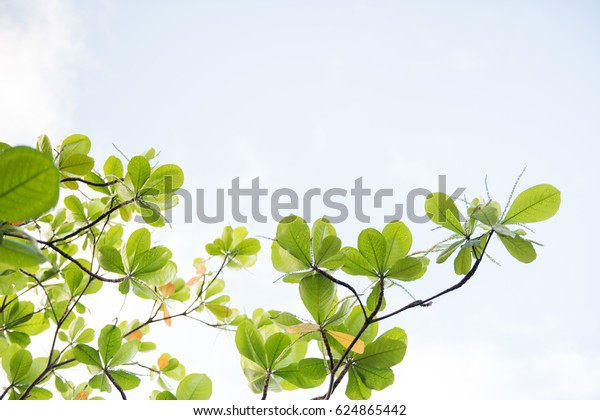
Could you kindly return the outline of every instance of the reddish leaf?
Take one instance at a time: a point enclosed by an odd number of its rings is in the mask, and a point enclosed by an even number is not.
[[[170,317],[170,313],[166,305],[167,304],[163,304],[163,317],[165,322],[168,327],[170,327],[172,323],[172,319]]]
[[[343,346],[347,349],[355,337],[351,335],[344,333],[336,331],[329,331],[325,331]],[[365,343],[360,339],[352,346],[351,350],[355,352],[360,354],[364,353]]]
[[[160,370],[162,370],[168,366],[169,362],[169,357],[166,355],[164,354],[160,356],[158,360],[158,366]]]
[[[85,391],[81,391],[76,395],[74,399],[77,400],[88,400],[89,394],[89,392]]]
[[[201,280],[202,276],[195,276],[186,282],[186,287],[188,287],[188,288],[199,282]]]
[[[141,340],[143,336],[141,330],[137,330],[129,334],[125,337],[128,341],[130,340],[137,339]]]
[[[167,297],[171,295],[175,292],[175,286],[173,282],[170,282],[165,285],[159,287],[159,289],[161,293],[164,297]]]

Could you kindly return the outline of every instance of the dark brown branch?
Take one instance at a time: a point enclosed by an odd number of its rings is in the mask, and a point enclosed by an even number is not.
[[[58,253],[62,256],[70,261],[87,274],[92,278],[103,282],[114,283],[120,283],[124,281],[128,280],[132,278],[131,274],[126,275],[126,276],[114,279],[107,278],[99,275],[95,273],[88,269],[78,261],[78,260],[62,250],[51,242],[47,242],[38,240],[39,243],[50,248]]]
[[[124,391],[121,386],[117,383],[115,379],[113,378],[108,369],[104,369],[104,373],[119,392],[123,400],[127,400],[127,397]]]
[[[9,384],[11,385],[7,386],[0,396],[0,400],[4,400],[3,399],[14,386],[14,384]]]
[[[266,400],[267,397],[269,384],[272,372],[270,370],[266,370],[265,375],[265,381],[263,386],[263,390],[261,398],[261,400]]]
[[[356,298],[360,306],[364,316],[365,320],[368,318],[365,308],[357,292],[351,285],[347,283],[337,279],[327,272],[317,267],[314,267],[314,270],[328,279],[334,283],[339,285],[351,291],[351,292]]]
[[[53,304],[48,294],[46,289],[35,275],[26,271],[22,269],[20,269],[21,273],[31,278],[33,278],[38,286],[41,287],[47,299],[53,315],[56,323],[57,321],[58,323],[58,318],[53,306]]]
[[[80,182],[91,186],[100,187],[105,187],[113,185],[123,181],[123,179],[119,178],[112,181],[105,182],[103,183],[99,183],[86,180],[82,178],[74,177],[70,177],[68,178],[64,178],[59,182]]]
[[[133,198],[122,202],[106,211],[101,215],[93,221],[82,227],[60,238],[56,238],[46,243],[46,244],[50,243],[51,244],[64,241],[77,236],[83,232],[89,229],[109,216],[117,210],[128,205],[133,203],[138,200],[138,196]]]
[[[485,243],[480,256],[477,257],[473,266],[469,272],[461,279],[461,281],[446,289],[424,300],[416,300],[401,308],[378,318],[373,319],[370,323],[375,323],[391,317],[412,308],[427,306],[433,301],[438,298],[460,288],[470,280],[476,272],[485,254],[488,245],[493,234],[491,230]]]

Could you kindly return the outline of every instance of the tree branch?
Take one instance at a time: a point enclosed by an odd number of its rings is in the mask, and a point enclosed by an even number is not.
[[[351,291],[351,292],[356,298],[360,306],[364,316],[365,320],[368,318],[365,308],[361,300],[359,295],[355,289],[351,285],[347,283],[337,279],[327,272],[323,270],[318,267],[314,267],[314,270],[336,284],[337,284]]]
[[[103,183],[99,183],[86,180],[82,178],[76,177],[71,177],[67,178],[63,178],[60,182],[69,182],[73,181],[75,182],[79,182],[92,186],[101,187],[105,187],[113,185],[123,181],[123,179],[122,178],[118,178],[112,181],[105,182]]]
[[[485,252],[493,234],[491,230],[485,243],[480,256],[477,257],[471,269],[459,282],[448,288],[424,300],[416,300],[401,308],[383,316],[373,319],[370,323],[375,323],[391,317],[414,307],[426,306],[436,299],[442,296],[460,288],[470,280],[476,272],[485,254]]]
[[[133,198],[120,203],[106,211],[95,220],[80,228],[60,238],[56,238],[46,243],[47,244],[53,244],[57,242],[61,242],[71,238],[77,236],[81,233],[89,229],[101,221],[108,217],[117,210],[128,205],[133,203],[138,200],[137,196]]]
[[[263,386],[263,390],[261,398],[261,400],[266,400],[267,397],[269,384],[272,372],[269,370],[268,369],[265,373],[265,381]]]
[[[47,299],[53,315],[56,323],[57,321],[58,323],[58,318],[53,306],[53,304],[50,298],[46,289],[35,275],[26,271],[22,269],[20,269],[21,273],[22,273],[27,276],[34,279],[37,284],[37,285],[41,287]]]
[[[127,397],[123,389],[122,388],[111,375],[109,370],[108,369],[104,369],[104,373],[119,392],[123,400],[127,400]]]
[[[54,244],[54,241],[48,242],[38,240],[39,243],[50,248],[59,254],[73,263],[79,268],[87,274],[93,279],[99,280],[103,282],[114,283],[120,283],[124,281],[128,280],[132,278],[131,274],[126,275],[126,276],[114,279],[107,278],[99,275],[91,271],[81,264],[78,260],[62,250]]]

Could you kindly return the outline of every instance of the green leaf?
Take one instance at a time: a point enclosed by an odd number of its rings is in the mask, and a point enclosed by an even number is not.
[[[12,328],[12,331],[17,332],[25,333],[29,336],[34,336],[39,334],[48,329],[50,325],[48,320],[43,313],[36,313],[31,316],[26,322],[18,324],[18,325]]]
[[[111,155],[106,161],[103,168],[106,177],[112,176],[118,178],[123,178],[123,167],[122,163],[120,159],[116,157]]]
[[[521,236],[517,235],[513,238],[508,236],[504,236],[498,235],[498,237],[501,241],[509,253],[515,258],[520,261],[524,263],[529,263],[535,260],[537,256],[536,252],[531,242],[524,239]]]
[[[82,154],[72,154],[60,162],[60,166],[59,168],[62,172],[78,176],[84,176],[91,172],[94,167],[94,159],[86,155]]]
[[[407,340],[406,333],[401,328],[395,327],[378,337],[374,342],[367,345],[363,354],[355,357],[355,363],[368,367],[376,369],[384,369],[399,364],[403,359],[405,355],[407,346]]]
[[[328,370],[326,366],[325,361],[321,358],[306,358],[298,362],[298,370],[305,376],[310,379],[316,380],[320,380],[325,378],[328,374]]]
[[[78,154],[87,155],[91,148],[91,143],[90,139],[86,136],[81,134],[73,134],[64,139],[59,149],[59,166],[65,160],[69,158],[72,154]]]
[[[107,392],[111,392],[112,387],[110,381],[107,376],[103,373],[99,373],[90,379],[89,384],[92,388],[102,390],[100,391]]]
[[[165,164],[153,170],[144,187],[149,189],[148,193],[152,193],[153,195],[162,194],[168,194],[173,193],[179,189],[183,184],[184,180],[184,176],[183,172],[179,166],[172,164]]]
[[[293,363],[277,370],[273,372],[273,374],[283,379],[296,387],[304,389],[309,389],[314,388],[322,384],[325,380],[326,376],[316,379],[310,378],[304,374],[304,373],[299,367],[299,363]]]
[[[39,387],[35,387],[30,390],[29,396],[28,394],[27,400],[47,400],[51,399],[53,395],[52,392],[46,389]]]
[[[36,266],[45,262],[47,257],[35,246],[31,242],[16,238],[14,239],[3,238],[0,242],[0,270],[4,267],[18,269]]]
[[[353,336],[358,335],[364,324],[365,320],[363,313],[360,307],[357,304],[352,310],[350,314],[343,323],[346,328],[345,332]],[[368,343],[372,342],[377,335],[378,331],[378,322],[370,325],[363,333],[360,338],[364,343]]]
[[[30,352],[24,349],[18,349],[12,356],[10,360],[9,367],[8,378],[11,384],[16,384],[20,383],[27,375],[31,367],[32,363],[32,357]]]
[[[139,349],[140,344],[139,340],[131,340],[122,345],[112,358],[108,364],[109,367],[112,367],[126,364],[133,360]]]
[[[265,344],[265,348],[267,359],[267,365],[272,371],[282,359],[290,352],[291,348],[291,340],[286,334],[282,333],[277,333],[272,335],[267,339]]]
[[[458,248],[464,241],[464,239],[461,239],[450,244],[439,254],[436,260],[436,263],[440,264],[446,261]]]
[[[356,301],[355,297],[347,297],[338,302],[338,307],[334,315],[328,317],[326,321],[323,325],[325,326],[332,327],[341,324],[346,318],[350,313]]]
[[[336,297],[336,285],[332,282],[320,274],[314,274],[310,276],[303,278],[300,283],[299,289],[301,298],[306,308],[318,324],[321,325],[331,313]]]
[[[370,398],[372,390],[364,384],[354,368],[350,368],[348,375],[348,380],[345,393],[348,398],[352,400],[366,400]]]
[[[483,223],[486,225],[491,226],[497,223],[500,217],[502,211],[499,203],[495,201],[491,201],[484,205],[478,205],[474,207],[469,208],[468,213],[470,217]]]
[[[389,368],[378,369],[356,363],[353,368],[361,379],[365,386],[371,389],[380,391],[393,384],[395,379],[393,371]]]
[[[156,246],[143,253],[138,255],[133,262],[133,274],[137,276],[144,274],[155,272],[163,268],[169,261],[172,255],[171,251],[167,247],[161,246]]]
[[[322,240],[320,248],[317,249],[315,253],[315,264],[319,266],[331,259],[339,255],[342,243],[338,237],[334,236],[327,236]],[[345,258],[343,254],[341,254],[342,258],[342,263]]]
[[[419,258],[411,257],[405,257],[398,260],[390,269],[386,274],[387,277],[404,281],[412,281],[421,278],[426,272],[428,260],[423,257]]]
[[[299,260],[295,257],[289,252],[280,246],[279,243],[274,241],[271,246],[271,258],[273,266],[277,271],[285,273],[292,273],[298,271],[307,269],[306,264]],[[210,251],[209,254],[214,255]],[[208,244],[207,249],[208,251]]]
[[[408,253],[412,245],[412,234],[406,225],[400,221],[393,221],[385,226],[382,232],[387,244],[387,252],[384,266],[386,270],[391,268],[397,261],[405,257]]]
[[[109,370],[110,374],[112,377],[123,390],[130,390],[134,389],[139,386],[140,382],[140,378],[132,373],[124,370]]]
[[[212,383],[210,379],[207,375],[194,373],[187,376],[179,383],[176,393],[176,398],[179,400],[208,400],[212,394]]]
[[[312,246],[313,250],[317,250],[321,248],[324,238],[331,236],[337,236],[336,231],[334,227],[326,218],[321,218],[316,220],[313,224],[312,229],[312,238],[311,236]]]
[[[135,262],[138,256],[149,250],[151,245],[151,235],[148,229],[142,228],[133,232],[130,236],[127,241],[126,250],[126,255],[128,264],[130,271],[134,271],[136,267],[135,266]]]
[[[80,335],[76,338],[76,342],[79,343],[88,343],[92,341],[93,341],[95,334],[94,330],[92,328],[88,328],[84,330],[83,330]]]
[[[40,376],[47,366],[48,362],[48,357],[38,357],[33,360],[31,366],[26,375],[21,379],[22,383],[26,384],[30,384]]]
[[[346,256],[342,270],[348,274],[352,275],[363,276],[374,276],[377,274],[374,269],[369,262],[359,251],[354,248],[350,247],[346,247],[341,250]]]
[[[166,391],[162,391],[156,395],[156,400],[177,400],[176,396],[171,393],[172,392]]]
[[[145,157],[141,156],[135,156],[129,161],[127,171],[127,175],[132,185],[134,193],[138,193],[144,185],[149,178],[151,173],[151,169],[150,165],[148,161]]]
[[[0,155],[0,205],[0,221],[19,222],[39,217],[51,209],[57,204],[59,196],[59,173],[51,158],[45,154],[29,147],[17,146],[4,151]]]
[[[464,227],[461,225],[459,211],[451,197],[444,193],[438,192],[429,194],[425,202],[425,209],[428,215],[433,222],[450,230],[460,235],[465,235]]]
[[[223,320],[227,318],[233,314],[233,310],[230,308],[226,306],[218,304],[208,303],[205,305],[208,310],[220,320]]]
[[[151,285],[160,286],[174,280],[176,276],[177,272],[177,267],[175,263],[169,260],[166,265],[157,271],[154,271],[147,273],[140,274],[139,271],[135,273],[136,278],[145,282]]]
[[[100,368],[102,367],[99,354],[97,350],[85,344],[79,344],[74,347],[73,353],[76,360],[82,363]]]
[[[380,289],[380,282],[376,282],[372,288],[368,296],[367,301],[367,308],[370,312],[374,311],[378,301],[379,301]],[[384,295],[381,306],[379,309],[380,312],[385,310],[386,304],[385,297]]]
[[[312,262],[310,251],[310,231],[308,226],[304,220],[296,216],[288,216],[280,221],[277,228],[276,240],[282,248],[286,250],[303,264],[307,268],[311,266]]]
[[[126,274],[121,254],[117,249],[111,246],[105,246],[99,249],[98,261],[101,267],[106,270],[110,272],[121,274]]]
[[[462,247],[456,257],[454,261],[454,270],[457,275],[466,275],[470,271],[472,264],[472,260],[471,247]]]
[[[260,242],[255,238],[247,238],[242,241],[234,247],[232,249],[232,253],[236,255],[254,255],[258,253],[261,249]]]
[[[237,348],[240,354],[250,360],[256,363],[263,368],[267,370],[268,366],[265,345],[262,337],[254,325],[251,321],[245,321],[237,327],[235,338]]]
[[[561,200],[561,194],[559,190],[553,186],[548,184],[540,184],[524,191],[517,196],[502,222],[504,224],[530,223],[543,221],[548,219],[555,215],[560,206]]]
[[[27,286],[27,279],[21,272],[10,270],[6,270],[0,273],[0,295],[11,295],[15,294]],[[0,265],[2,264],[2,260],[0,257]]]
[[[51,157],[53,152],[50,140],[47,135],[39,135],[36,146],[39,151]]]
[[[386,238],[378,231],[372,228],[367,228],[360,233],[358,239],[358,250],[375,270],[376,270],[379,275],[385,271],[387,252]]]
[[[122,336],[119,328],[113,325],[106,325],[101,331],[98,340],[99,352],[104,362],[108,367],[109,362],[121,347]]]
[[[495,224],[491,226],[493,227],[492,228],[498,235],[503,236],[508,236],[514,238],[517,234],[507,227],[501,224]]]

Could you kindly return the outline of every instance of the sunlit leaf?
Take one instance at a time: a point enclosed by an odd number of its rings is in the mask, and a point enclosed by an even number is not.
[[[332,337],[341,344],[344,348],[348,348],[351,344],[355,337],[351,335],[337,331],[326,330],[326,333]],[[359,338],[353,346],[352,344],[351,350],[356,353],[362,354],[365,349],[365,343]]]

